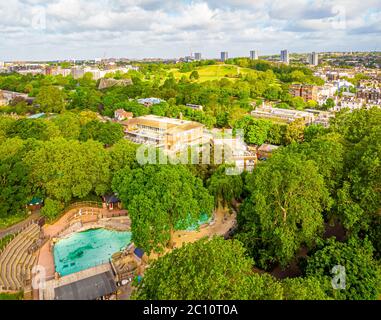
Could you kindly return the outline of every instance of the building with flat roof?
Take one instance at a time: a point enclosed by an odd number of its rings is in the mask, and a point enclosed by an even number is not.
[[[251,51],[250,52],[250,59],[253,60],[258,60],[258,51],[254,50],[253,50]]]
[[[196,122],[170,118],[153,115],[148,115],[131,119],[124,122],[126,138],[136,143],[153,145],[162,148],[167,151],[173,152],[177,152],[188,146],[196,145],[202,142],[203,133],[204,129],[204,125]]]
[[[310,65],[317,66],[319,65],[319,56],[316,52],[312,52],[312,53],[308,55],[308,62]]]
[[[202,59],[202,54],[198,52],[199,53],[194,53],[194,60],[199,61]]]
[[[294,97],[300,97],[304,99],[304,101],[308,102],[310,100],[318,101],[318,87],[313,85],[295,84],[294,84],[290,86],[290,94]]]
[[[298,119],[303,119],[306,124],[310,124],[314,122],[315,118],[313,113],[296,110],[291,109],[287,109],[275,108],[267,106],[261,106],[263,107],[258,107],[250,113],[253,117],[258,118],[270,119],[283,122],[290,123]]]
[[[228,52],[221,52],[221,61],[225,62],[228,58]]]
[[[166,101],[159,98],[155,98],[151,97],[152,98],[142,98],[137,100],[138,103],[147,106],[151,106],[155,104],[159,104]]]
[[[280,57],[280,61],[286,64],[289,64],[289,55],[288,50],[284,49],[286,50],[281,50]]]

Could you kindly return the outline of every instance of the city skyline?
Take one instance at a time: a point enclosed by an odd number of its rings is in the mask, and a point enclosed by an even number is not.
[[[201,52],[204,58],[216,58],[221,51],[228,51],[230,56],[247,56],[248,52],[254,48],[260,50],[261,55],[278,54],[281,48],[288,48],[290,53],[334,51],[374,51],[380,50],[377,39],[381,34],[381,29],[378,22],[381,15],[381,5],[379,1],[365,0],[360,3],[353,1],[319,1],[312,3],[306,0],[269,2],[261,0],[254,2],[245,0],[203,1],[168,1],[164,3],[154,0],[121,1],[117,0],[97,0],[91,2],[68,0],[42,1],[11,0],[0,4],[0,12],[2,13],[1,28],[0,60],[44,60],[85,59],[109,57],[125,57],[137,59],[152,57],[172,58],[187,55],[186,52]]]

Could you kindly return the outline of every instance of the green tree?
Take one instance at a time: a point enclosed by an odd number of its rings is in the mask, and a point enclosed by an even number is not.
[[[286,300],[330,300],[331,298],[327,295],[326,291],[330,283],[319,279],[314,277],[307,277],[305,278],[299,277],[295,278],[289,278],[282,281],[283,291],[285,301]]]
[[[345,268],[345,290],[331,290],[327,292],[330,296],[336,299],[355,300],[378,300],[381,293],[381,275],[380,266],[373,259],[373,249],[371,245],[368,241],[360,242],[356,239],[352,239],[347,243],[339,243],[332,238],[322,243],[316,252],[308,259],[306,272],[308,276],[315,276],[325,278],[330,281],[333,277],[332,270],[335,266],[341,266]]]
[[[118,123],[108,122],[102,122],[98,120],[94,120],[89,122],[82,126],[79,138],[82,142],[91,139],[101,142],[106,146],[110,146],[123,138],[124,134],[122,125]]]
[[[227,175],[226,172],[227,166],[220,166],[213,174],[207,183],[209,192],[214,196],[215,202],[215,207],[221,206],[226,207],[231,206],[232,200],[239,198],[242,193],[243,189],[243,183],[242,179],[240,175]]]
[[[44,119],[30,119],[22,118],[18,120],[12,125],[8,128],[7,135],[9,137],[19,137],[23,139],[33,138],[39,140],[49,140],[61,136],[61,132],[58,126],[54,123],[48,120]]]
[[[304,138],[304,133],[305,127],[304,120],[300,118],[301,119],[297,119],[287,126],[284,139],[285,139],[286,144],[289,144],[293,142],[303,142]]]
[[[312,246],[317,237],[323,230],[323,211],[330,207],[331,202],[322,176],[318,173],[318,169],[313,161],[307,160],[298,153],[289,152],[289,147],[275,154],[265,163],[259,166],[252,175],[248,175],[246,188],[251,194],[241,206],[238,219],[240,230],[237,236],[245,245],[261,267],[268,268],[270,263],[278,262],[285,267],[292,259],[303,243]]]
[[[261,145],[266,142],[268,138],[268,134],[272,125],[270,121],[266,120],[259,119],[255,119],[250,116],[246,116],[241,119],[237,121],[235,128],[238,129],[244,129],[245,139],[246,143]]]
[[[146,272],[142,283],[135,294],[135,299],[154,300],[206,300],[253,299],[279,299],[283,293],[281,287],[271,276],[264,276],[254,275],[251,269],[252,263],[251,259],[245,256],[245,252],[240,242],[235,240],[226,241],[220,237],[216,237],[209,241],[205,239],[192,243],[187,244],[177,249],[153,262]]]
[[[112,172],[116,172],[122,169],[127,166],[131,168],[137,165],[137,149],[139,145],[125,139],[122,139],[117,142],[109,149],[109,153],[111,158],[110,169],[111,167]]]
[[[317,124],[319,125],[313,124],[306,127],[305,126],[304,133],[304,141],[309,142],[318,137],[325,134],[327,131],[327,129],[322,126],[323,125]]]
[[[18,138],[11,138],[3,141],[0,145],[0,217],[5,217],[12,214],[23,212],[28,199],[31,195],[31,185],[29,181],[29,167],[24,163],[23,159],[26,155],[28,150],[31,149],[31,142],[24,141]]]
[[[40,88],[39,92],[34,102],[35,105],[39,105],[40,110],[47,113],[59,113],[65,110],[66,103],[64,91],[57,87],[53,86],[45,86]]]
[[[109,167],[110,161],[108,153],[99,142],[89,141],[82,143],[75,141],[68,141],[62,138],[48,141],[40,145],[40,148],[28,154],[25,160],[31,169],[30,178],[35,191],[41,191],[46,197],[63,202],[68,202],[73,198],[83,198],[87,196],[91,193],[98,195],[103,195],[109,189],[110,175],[110,171]]]
[[[41,210],[41,215],[45,216],[49,221],[51,221],[58,217],[61,212],[63,208],[63,206],[60,201],[49,199],[51,198],[48,198],[44,200],[44,205]]]
[[[198,71],[194,70],[195,71],[192,71],[189,78],[192,80],[198,80],[200,76],[199,75]]]
[[[53,119],[53,123],[58,127],[60,131],[62,136],[66,139],[70,139],[77,140],[79,137],[81,129],[80,121],[78,115],[74,113],[69,112],[65,112],[65,113],[59,115]]]
[[[143,248],[148,252],[152,250],[159,251],[168,244],[171,239],[172,232],[177,229],[184,230],[198,221],[201,213],[211,215],[213,207],[213,198],[203,186],[201,179],[194,177],[183,165],[145,165],[144,167],[138,168],[132,170],[127,167],[117,173],[113,180],[113,189],[119,196],[128,210],[132,220],[131,227],[134,241],[136,245]]]

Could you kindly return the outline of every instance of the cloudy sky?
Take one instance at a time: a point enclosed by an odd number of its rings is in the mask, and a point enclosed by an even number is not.
[[[87,58],[116,57],[141,58],[146,57],[178,57],[187,55],[191,52],[202,52],[203,57],[213,58],[218,56],[220,51],[229,51],[229,56],[247,56],[250,49],[256,49],[262,54],[278,53],[280,49],[287,48],[292,52],[370,50],[381,50],[381,0],[161,0],[0,0],[0,60],[76,59]]]

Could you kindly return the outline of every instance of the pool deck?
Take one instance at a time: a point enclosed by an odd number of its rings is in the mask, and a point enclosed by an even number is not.
[[[210,223],[201,226],[199,230],[189,231],[177,231],[173,233],[172,240],[172,248],[166,248],[164,254],[171,252],[173,249],[182,247],[186,243],[191,243],[199,240],[205,237],[210,238],[217,235],[223,236],[232,228],[236,225],[236,213],[229,214],[227,210],[220,208],[214,212],[214,220]],[[57,280],[54,279],[55,273],[54,259],[51,245],[51,241],[49,241],[43,245],[39,252],[38,264],[45,268],[47,288],[44,293],[40,289],[39,299],[51,299],[52,293],[54,296],[54,288],[61,285],[66,281],[74,282],[74,281],[88,277],[95,275],[99,267],[103,270],[102,268],[110,267],[110,264],[107,264],[81,271],[80,272],[68,275]],[[69,212],[52,225],[45,226],[44,230],[45,234],[53,238],[60,234],[64,230],[68,223],[67,216],[72,216],[73,212]],[[149,260],[156,259],[160,256],[154,253],[153,253],[149,256]],[[119,217],[119,219],[126,219],[126,217]],[[73,209],[77,211],[79,209]]]
[[[55,277],[55,271],[54,258],[51,246],[51,241],[47,241],[39,250],[38,265],[42,266],[45,270],[45,277],[49,280]],[[44,235],[47,237],[53,238],[58,236],[61,233],[67,228],[69,218],[79,211],[78,207],[67,212],[54,223],[50,225],[45,225],[43,228]],[[123,217],[110,218],[106,218],[111,222],[109,224],[111,228],[113,225],[118,226],[118,220],[128,222],[129,218],[125,216]],[[105,227],[105,225],[96,223],[89,223],[88,227]],[[120,211],[114,210],[114,213],[127,213],[127,211]],[[87,209],[91,210],[93,208],[81,208],[83,211]],[[104,209],[100,210],[108,211]]]
[[[232,228],[236,225],[236,213],[230,214],[224,209],[219,208],[215,211],[214,216],[214,220],[212,224],[208,224],[200,227],[199,231],[177,231],[173,233],[172,240],[172,248],[165,248],[164,255],[172,251],[173,249],[182,247],[186,243],[192,243],[206,237],[211,238],[214,236],[223,236]],[[148,259],[156,259],[160,256],[155,253],[151,253]],[[160,254],[161,257],[163,254]]]

